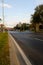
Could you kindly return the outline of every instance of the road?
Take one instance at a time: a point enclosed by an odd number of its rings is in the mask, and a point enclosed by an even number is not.
[[[11,34],[15,39],[18,43],[20,47],[21,47],[25,54],[32,64],[33,65],[43,65],[43,33],[35,33],[27,31],[28,32],[16,32],[12,31],[14,32],[10,32]]]

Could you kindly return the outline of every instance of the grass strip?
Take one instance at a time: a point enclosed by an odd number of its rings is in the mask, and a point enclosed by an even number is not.
[[[8,33],[4,32],[6,33],[0,33],[0,65],[10,65],[9,56],[9,51],[8,38]]]

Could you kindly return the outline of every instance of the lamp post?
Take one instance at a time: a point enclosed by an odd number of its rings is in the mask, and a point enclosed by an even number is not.
[[[3,27],[3,33],[4,31],[4,0],[2,0],[2,15]]]

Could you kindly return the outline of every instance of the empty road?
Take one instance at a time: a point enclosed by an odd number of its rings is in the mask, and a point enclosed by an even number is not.
[[[43,65],[43,33],[33,33],[29,31],[23,32],[19,32],[11,31],[13,32],[10,31],[11,34],[18,43],[20,47],[21,47],[25,54],[32,64],[33,65]]]

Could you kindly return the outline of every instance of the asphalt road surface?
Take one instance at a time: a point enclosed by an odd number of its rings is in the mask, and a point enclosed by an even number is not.
[[[13,36],[20,46],[28,58],[32,64],[33,65],[43,65],[43,33],[34,33],[29,31],[23,32],[17,32],[13,31],[11,32],[10,30],[11,35]]]

